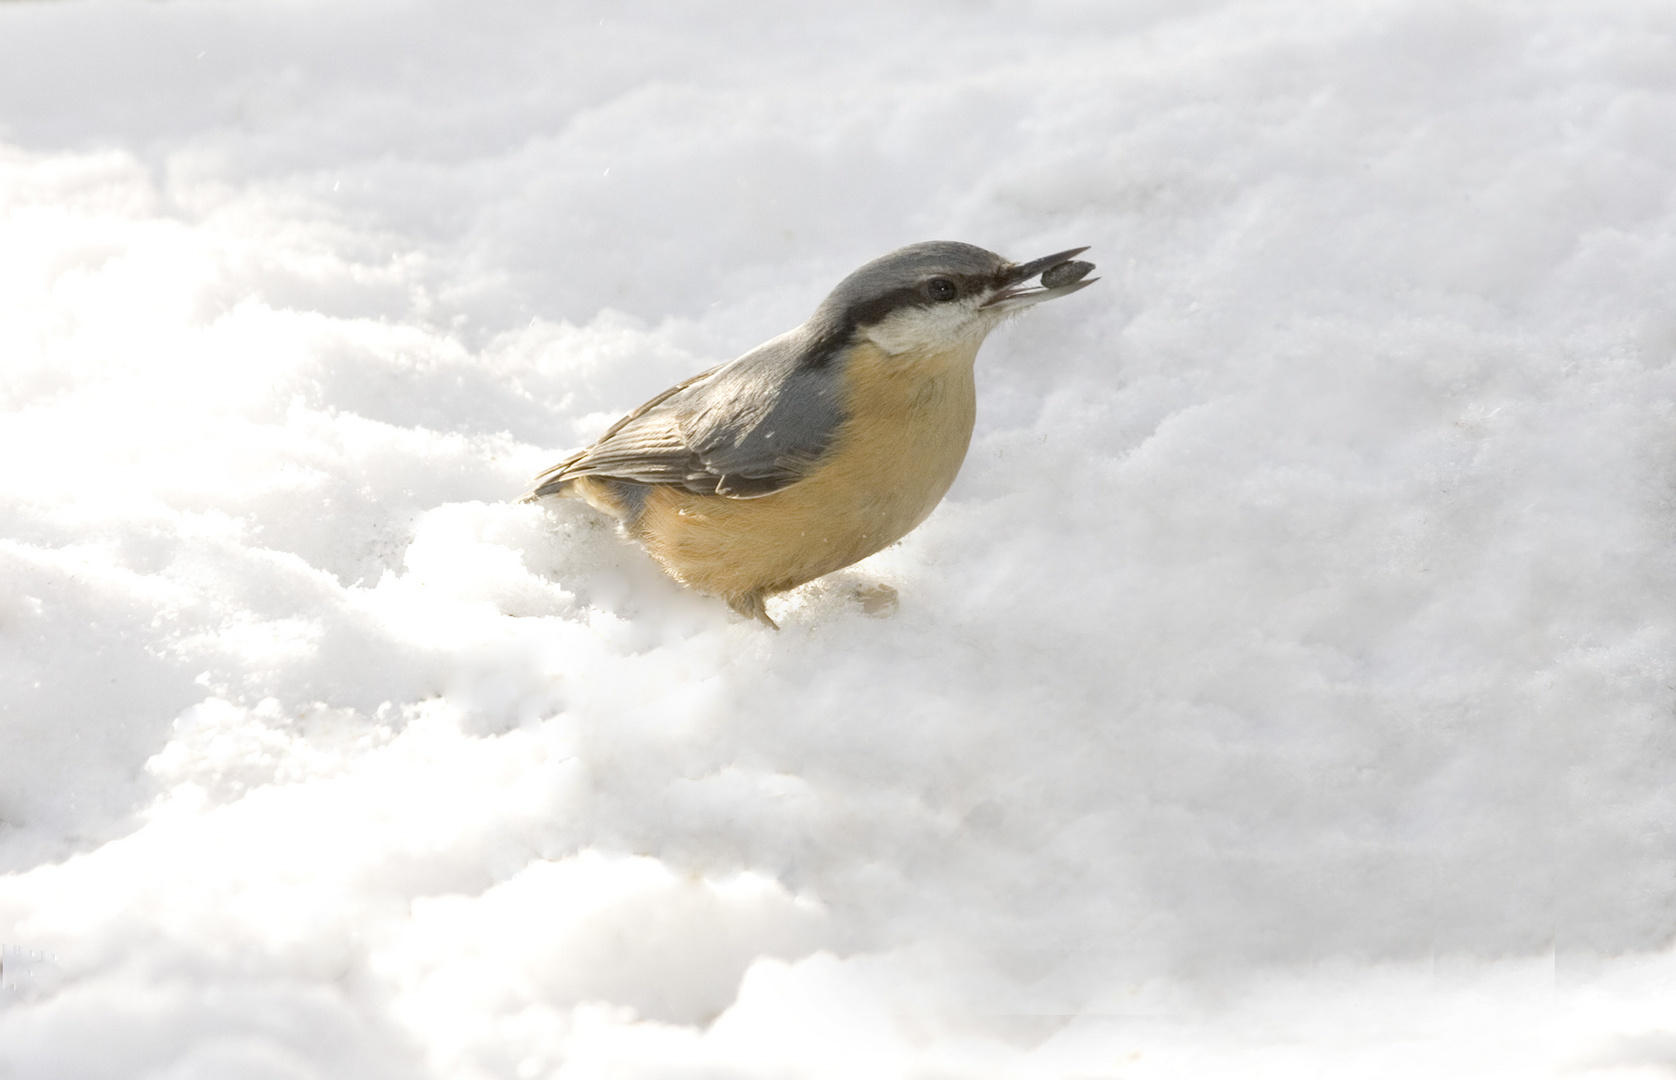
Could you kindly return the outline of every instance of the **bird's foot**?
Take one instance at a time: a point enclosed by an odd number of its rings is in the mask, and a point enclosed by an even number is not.
[[[732,609],[747,618],[755,619],[775,630],[780,629],[776,622],[767,614],[765,607],[765,598],[760,592],[727,598],[727,602]]]
[[[899,606],[898,592],[894,587],[881,583],[868,586],[857,586],[852,594],[860,605],[864,614],[877,618],[884,618],[895,614]]]

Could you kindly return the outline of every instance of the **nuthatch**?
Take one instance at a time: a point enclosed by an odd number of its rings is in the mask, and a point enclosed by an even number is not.
[[[658,395],[611,426],[595,444],[540,474],[526,500],[554,494],[578,496],[616,519],[678,582],[724,599],[735,611],[773,626],[763,600],[858,561],[899,540],[928,516],[953,484],[967,450],[975,419],[974,361],[982,341],[1004,317],[1041,301],[1070,294],[1091,284],[1089,263],[1070,261],[1087,248],[1074,248],[1019,265],[964,242],[926,242],[905,247],[866,264],[840,282],[805,323],[730,362],[695,375]]]

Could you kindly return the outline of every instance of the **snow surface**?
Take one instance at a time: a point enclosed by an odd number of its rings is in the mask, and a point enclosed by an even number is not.
[[[1667,0],[983,3],[262,3],[0,4],[0,849],[0,1078],[1668,1076],[1676,1064],[1676,558],[1676,9]],[[1089,243],[1103,282],[1000,330],[981,353],[979,431],[950,500],[897,548],[772,604],[779,635],[680,590],[581,505],[514,505],[527,477],[660,388],[796,324],[847,270],[903,242],[969,240],[1021,259]],[[901,590],[895,617],[867,618],[845,594],[875,580]]]

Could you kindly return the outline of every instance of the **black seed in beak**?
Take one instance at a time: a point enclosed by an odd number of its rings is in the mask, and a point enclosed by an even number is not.
[[[997,282],[1004,286],[1016,285],[1034,278],[1045,269],[1066,262],[1089,248],[1085,246],[1067,250],[1012,266],[1003,272]]]
[[[1093,263],[1082,261],[1067,261],[1056,264],[1043,272],[1040,279],[1042,286],[1049,289],[1054,289],[1075,283],[1088,275],[1095,268]]]

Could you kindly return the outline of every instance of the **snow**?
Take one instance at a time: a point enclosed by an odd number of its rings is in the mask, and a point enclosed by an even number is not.
[[[1655,0],[1096,3],[595,4],[29,1],[0,5],[0,560],[0,1076],[112,1078],[1658,1076],[1676,1064],[1675,678],[1676,10]],[[900,546],[771,604],[779,635],[681,590],[581,504],[516,505],[527,478],[657,390],[797,324],[844,273],[897,245],[963,239],[1021,259],[1087,243],[1103,281],[997,331],[979,357],[979,430],[951,498]],[[898,613],[871,619],[847,595],[869,581],[900,590]]]

